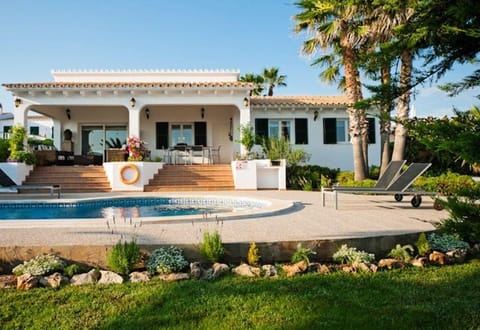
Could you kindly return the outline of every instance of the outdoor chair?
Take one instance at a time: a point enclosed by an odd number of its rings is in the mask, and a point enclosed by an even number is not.
[[[220,151],[221,147],[219,144],[219,146],[215,148],[213,146],[210,150],[210,156],[211,162],[212,164],[219,163],[220,163]]]
[[[201,157],[201,163],[204,164],[205,160],[205,152],[206,150],[203,145],[194,145],[192,146],[191,147],[191,152],[192,162],[193,164],[194,157]]]
[[[399,202],[403,200],[403,195],[413,195],[411,202],[411,205],[416,208],[420,206],[422,201],[421,195],[432,194],[437,194],[421,191],[413,190],[409,189],[413,182],[431,166],[431,163],[412,163],[407,169],[393,179],[387,187],[382,187],[364,188],[360,187],[356,188],[352,187],[342,187],[334,186],[331,188],[322,189],[322,202],[325,207],[325,193],[330,192],[334,192],[335,204],[335,208],[338,209],[338,193],[374,194],[394,195],[395,200]],[[391,173],[387,174],[391,176]]]
[[[183,159],[184,165],[187,165],[187,163],[191,163],[191,156],[189,147],[186,144],[180,143],[176,145],[175,145],[173,149],[174,149],[175,157],[175,163],[177,164],[179,160],[179,159]]]

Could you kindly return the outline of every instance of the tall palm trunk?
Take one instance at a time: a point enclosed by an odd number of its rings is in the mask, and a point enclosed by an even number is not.
[[[362,99],[362,95],[360,81],[360,77],[358,69],[355,64],[356,60],[355,50],[352,48],[345,35],[340,38],[342,50],[345,74],[345,87],[350,106],[346,109],[349,116],[349,132],[352,146],[354,167],[354,179],[359,181],[365,179],[366,177],[365,157],[362,134],[365,117],[365,111],[354,109],[352,105],[356,102]]]
[[[392,155],[392,160],[403,160],[405,156],[407,134],[407,130],[403,123],[407,120],[409,115],[410,91],[411,76],[413,61],[413,55],[411,50],[404,50],[401,55],[400,89],[403,94],[399,97],[397,107],[395,135],[394,147]]]
[[[380,119],[381,157],[381,163],[380,174],[383,174],[390,161],[390,133],[391,125],[390,120],[391,104],[390,100],[383,99],[381,104],[380,111]],[[381,68],[381,77],[382,83],[385,87],[390,83],[391,78],[390,73],[390,66],[385,66]]]

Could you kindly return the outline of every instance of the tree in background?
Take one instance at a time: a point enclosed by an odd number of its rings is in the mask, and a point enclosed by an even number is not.
[[[263,78],[264,84],[268,86],[268,96],[273,96],[273,92],[275,87],[283,87],[287,86],[286,82],[286,75],[279,75],[279,68],[277,67],[272,67],[270,68],[264,68],[262,76]]]
[[[252,73],[247,73],[239,78],[240,81],[245,82],[250,82],[255,84],[255,88],[250,91],[250,96],[255,95],[261,95],[264,89],[264,79],[262,75],[260,75]]]
[[[365,110],[355,108],[354,104],[362,100],[363,98],[359,67],[358,68],[359,52],[368,39],[366,34],[364,22],[365,14],[365,5],[360,1],[343,1],[327,0],[323,1],[313,0],[300,0],[294,4],[302,11],[294,16],[295,22],[295,32],[300,33],[307,33],[307,40],[303,43],[302,52],[309,56],[315,55],[320,49],[330,56],[322,57],[319,61],[313,62],[318,64],[330,62],[340,64],[343,68],[344,88],[350,103],[347,109],[349,117],[349,131],[353,152],[355,180],[362,180],[366,178],[368,166],[366,143],[368,128]],[[340,73],[338,68],[331,70],[330,74]]]

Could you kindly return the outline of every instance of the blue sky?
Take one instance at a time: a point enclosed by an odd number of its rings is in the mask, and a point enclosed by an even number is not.
[[[177,0],[173,1],[153,0],[81,0],[17,0],[0,2],[0,83],[52,81],[50,70],[83,69],[238,69],[243,74],[250,72],[260,73],[264,67],[280,67],[280,73],[287,75],[287,87],[275,89],[275,95],[335,95],[340,93],[334,86],[321,82],[318,76],[320,68],[310,67],[310,60],[301,55],[300,50],[304,36],[294,35],[292,16],[299,12],[291,0]],[[432,116],[451,115],[452,105],[464,110],[478,103],[472,90],[455,98],[450,98],[433,86],[428,85],[417,89],[414,104],[417,116]],[[446,76],[444,81],[456,80],[473,71],[472,67],[459,67]],[[5,111],[13,111],[13,100],[11,95],[2,88],[0,92],[0,100]]]

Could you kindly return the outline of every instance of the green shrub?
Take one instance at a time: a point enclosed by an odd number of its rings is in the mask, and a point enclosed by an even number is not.
[[[310,264],[310,260],[308,256],[316,254],[316,252],[311,250],[310,248],[306,248],[302,247],[301,243],[298,243],[296,249],[296,250],[292,256],[291,261],[293,263],[304,261],[308,264]]]
[[[167,248],[160,248],[153,251],[148,261],[146,268],[151,273],[168,274],[180,271],[189,265],[187,261],[183,256],[182,251],[179,247],[171,246]]]
[[[10,154],[9,147],[9,141],[6,139],[0,139],[0,162],[6,162]]]
[[[64,275],[68,277],[72,277],[74,275],[78,274],[82,272],[82,270],[80,266],[76,264],[71,264],[64,268],[63,273]]]
[[[283,137],[281,138],[263,138],[261,143],[263,151],[268,159],[274,160],[285,159],[287,163],[286,167],[296,166],[301,163],[305,163],[311,156],[303,150],[298,148],[292,149],[291,145],[289,140]]]
[[[257,267],[259,264],[260,257],[258,248],[257,247],[255,242],[252,242],[249,247],[248,253],[247,256],[247,263],[251,266]]]
[[[343,244],[333,255],[333,260],[338,263],[351,265],[355,262],[363,262],[370,263],[375,260],[375,255],[368,253],[364,251],[357,251],[357,249],[353,247],[349,248],[347,244]]]
[[[367,179],[360,181],[355,181],[354,178],[354,173],[350,171],[340,171],[337,176],[337,182],[340,186],[355,187],[362,187],[369,188],[375,186],[376,182],[376,180],[371,179]]]
[[[47,275],[52,273],[56,271],[62,271],[65,266],[65,262],[57,256],[48,254],[50,255],[40,255],[33,258],[17,266],[12,270],[15,275],[20,275],[28,273],[39,276],[43,275]]]
[[[426,255],[431,249],[430,245],[427,239],[426,234],[422,232],[415,243],[418,253],[421,256]]]
[[[37,146],[42,145],[46,146],[51,147],[55,144],[54,143],[52,139],[38,139],[30,137],[28,139],[28,144],[33,147]]]
[[[107,254],[106,262],[109,269],[115,272],[123,275],[127,275],[132,270],[133,266],[137,261],[139,257],[139,249],[137,244],[135,240],[128,242],[122,242],[120,241],[112,247],[112,248]]]
[[[459,239],[452,235],[448,234],[438,234],[432,233],[428,236],[428,240],[432,250],[442,251],[443,252],[447,252],[455,250],[466,250],[470,248],[469,244]]]
[[[223,245],[220,234],[219,234],[217,229],[211,235],[208,231],[204,233],[203,242],[199,244],[199,249],[202,256],[206,260],[212,263],[218,262],[223,256],[225,251]]]
[[[311,190],[320,190],[321,186],[331,186],[336,180],[337,173],[339,172],[339,169],[331,169],[327,167],[321,167],[317,165],[305,165],[303,166],[295,166],[287,167],[287,171],[286,175],[289,188],[296,189],[300,189],[308,191]]]
[[[428,177],[422,176],[417,179],[414,184],[415,187],[426,191],[437,192],[442,195],[447,196],[457,195],[466,189],[470,189],[474,188],[476,184],[474,180],[469,176],[465,175],[461,175],[457,173],[448,172],[434,177]]]
[[[388,256],[395,259],[407,262],[411,260],[411,252],[412,254],[414,252],[414,248],[410,245],[406,245],[402,246],[400,244],[396,244],[395,248],[394,248],[389,252]]]
[[[457,236],[464,241],[472,244],[480,242],[480,205],[477,200],[480,200],[480,184],[477,183],[473,188],[468,188],[459,190],[459,194],[463,197],[455,196],[448,197],[446,201],[439,199],[437,201],[441,206],[449,212],[449,217],[441,221],[440,225],[438,227],[441,232]]]

